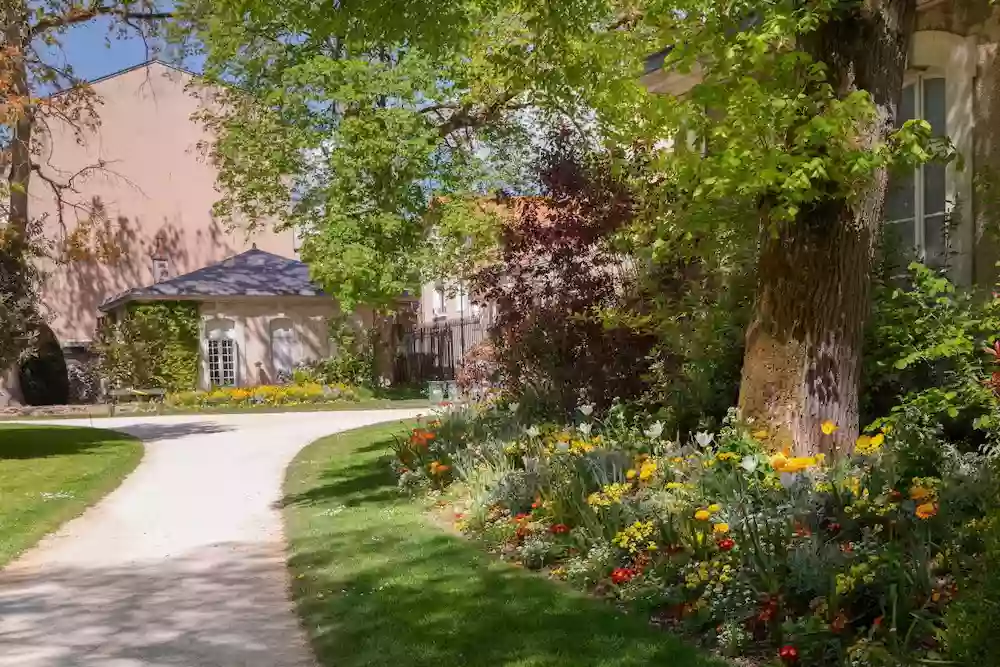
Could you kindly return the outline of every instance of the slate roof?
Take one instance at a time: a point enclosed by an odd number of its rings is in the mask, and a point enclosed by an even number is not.
[[[230,297],[323,296],[322,290],[310,281],[308,267],[303,262],[286,258],[254,248],[198,270],[144,287],[132,289],[110,298],[100,305],[100,311],[107,312],[129,301],[164,300],[201,300]]]

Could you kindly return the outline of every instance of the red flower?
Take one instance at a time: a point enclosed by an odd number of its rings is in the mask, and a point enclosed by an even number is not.
[[[627,568],[616,568],[611,574],[611,578],[614,583],[620,585],[628,582],[635,576],[635,572],[631,569]]]
[[[838,522],[831,522],[828,526],[828,530],[832,533],[839,533],[842,527]]]
[[[880,628],[883,621],[883,616],[878,616],[880,617],[875,618],[873,622],[873,627],[877,629],[879,629]]]
[[[843,631],[847,627],[848,620],[845,614],[841,612],[837,614],[837,615],[830,624],[830,628],[833,633],[837,634]]]
[[[536,501],[531,504],[531,509],[538,509],[540,506],[540,504]]]
[[[528,518],[529,515],[524,513],[520,513],[516,515],[515,516],[513,520],[517,522],[519,522],[523,521]]]
[[[458,512],[457,511],[454,515],[455,519],[459,520],[463,518],[464,518],[464,513]]]
[[[717,545],[720,549],[724,551],[728,551],[735,547],[736,543],[732,538],[724,538],[717,543]]]
[[[798,659],[798,652],[795,646],[789,645],[785,645],[779,649],[779,656],[782,661],[786,663],[795,663]]]
[[[552,525],[549,529],[551,533],[556,535],[568,533],[570,529],[567,525],[559,523]]]

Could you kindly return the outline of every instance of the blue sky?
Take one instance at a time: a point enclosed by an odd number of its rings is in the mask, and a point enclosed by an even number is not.
[[[102,19],[74,26],[61,37],[62,53],[56,51],[52,53],[53,62],[69,62],[73,67],[77,76],[87,80],[93,80],[135,65],[157,56],[156,44],[150,43],[149,53],[143,40],[133,37],[121,39],[113,32],[109,32],[111,21]],[[172,61],[172,58],[164,57],[164,60]]]

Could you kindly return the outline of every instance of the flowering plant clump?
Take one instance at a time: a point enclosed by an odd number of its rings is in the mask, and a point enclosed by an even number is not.
[[[978,548],[974,533],[1000,489],[987,457],[944,449],[931,457],[917,450],[903,425],[864,434],[852,454],[833,457],[789,455],[732,413],[719,433],[698,432],[689,441],[667,442],[655,424],[631,422],[614,407],[603,421],[587,410],[577,410],[578,423],[565,425],[520,424],[516,413],[497,403],[455,407],[434,426],[423,424],[396,446],[401,485],[441,488],[455,480],[463,483],[453,491],[464,497],[462,529],[505,557],[532,568],[548,567],[556,577],[626,602],[641,602],[676,629],[710,641],[725,655],[769,653],[783,664],[827,666],[901,664],[910,659],[938,660],[942,623],[955,594],[956,558]],[[822,431],[831,435],[838,427],[830,422]]]
[[[169,405],[188,408],[272,406],[356,402],[360,399],[356,390],[348,385],[322,385],[313,383],[300,385],[262,385],[250,387],[220,387],[207,391],[188,391],[168,395],[166,401]]]

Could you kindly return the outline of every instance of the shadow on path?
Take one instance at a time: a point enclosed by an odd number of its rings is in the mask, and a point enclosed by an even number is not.
[[[190,552],[181,557],[109,567],[82,567],[48,566],[42,571],[8,570],[0,575],[0,667],[99,667],[142,665],[169,665],[235,667],[308,667],[312,662],[286,599],[286,581],[280,545],[263,546],[240,543],[225,543]]]

